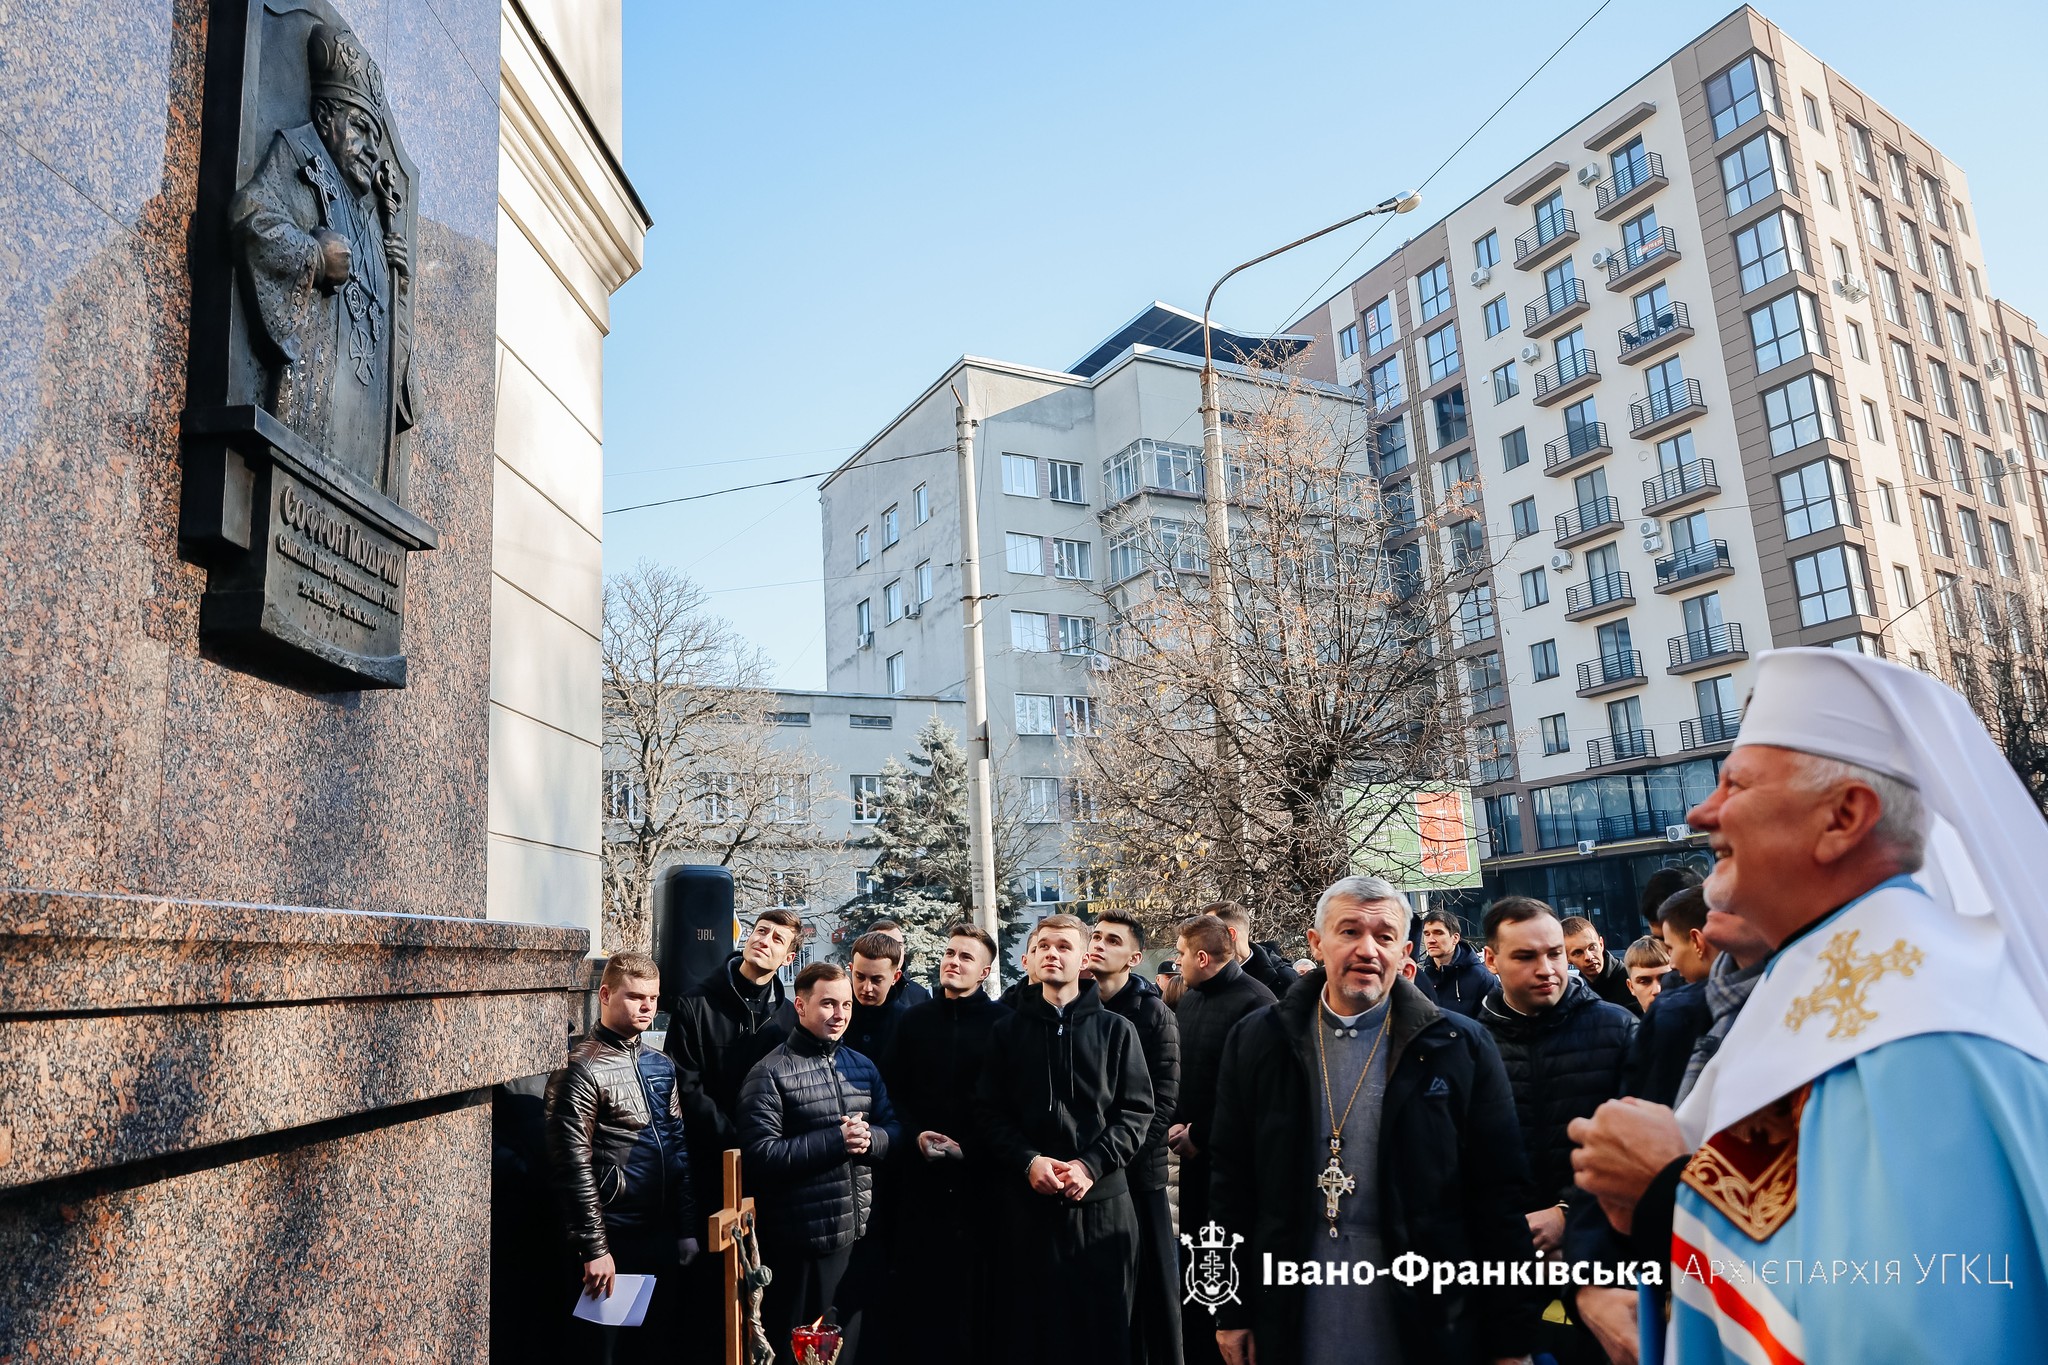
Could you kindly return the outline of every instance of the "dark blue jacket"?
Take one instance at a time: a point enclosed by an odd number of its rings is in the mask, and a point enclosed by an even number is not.
[[[856,1241],[866,1230],[872,1207],[874,1169],[884,1163],[901,1135],[878,1069],[865,1055],[835,1042],[822,1040],[800,1026],[757,1063],[742,1086],[736,1116],[747,1176],[755,1185],[764,1235],[784,1245],[799,1245],[812,1255],[828,1253]],[[846,1114],[863,1114],[872,1128],[872,1145],[864,1154],[848,1154],[839,1121]]]
[[[1445,1011],[1476,1018],[1481,1002],[1498,986],[1498,979],[1484,965],[1480,955],[1462,940],[1455,947],[1453,957],[1447,966],[1439,969],[1426,954],[1422,956],[1414,984],[1434,1003]]]
[[[1526,1212],[1561,1203],[1574,1206],[1591,1198],[1575,1186],[1567,1128],[1572,1119],[1591,1116],[1601,1103],[1623,1094],[1623,1068],[1637,1027],[1633,1014],[1600,999],[1582,979],[1572,975],[1559,1002],[1533,1016],[1520,1015],[1506,1005],[1500,987],[1488,995],[1477,1019],[1492,1033],[1511,1085],[1533,1184]]]
[[[1624,1071],[1624,1093],[1667,1106],[1673,1105],[1695,1045],[1713,1024],[1703,982],[1678,984],[1661,990],[1641,1021]],[[1667,980],[1677,979],[1675,972]]]

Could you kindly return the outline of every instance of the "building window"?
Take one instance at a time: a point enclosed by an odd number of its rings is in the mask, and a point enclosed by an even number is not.
[[[1967,637],[1967,625],[1964,618],[1957,576],[1947,573],[1936,573],[1936,593],[1939,598],[1947,634],[1954,639],[1962,639]]]
[[[1391,345],[1395,341],[1394,318],[1390,297],[1384,297],[1366,310],[1363,316],[1365,328],[1365,350],[1369,353],[1376,353]]]
[[[2002,459],[1990,450],[1980,447],[1976,451],[1979,473],[1985,499],[1994,506],[2003,507],[2007,504],[2004,489],[2005,469]]]
[[[884,589],[885,617],[887,622],[892,623],[902,618],[904,614],[904,600],[901,581],[897,580],[887,584]]]
[[[1475,748],[1479,760],[1475,778],[1479,784],[1512,781],[1515,775],[1515,755],[1510,727],[1504,722],[1475,727]]]
[[[1938,319],[1938,310],[1932,294],[1915,287],[1913,294],[1921,339],[1932,347],[1940,348],[1944,342]]]
[[[1483,797],[1481,801],[1485,823],[1485,857],[1494,858],[1521,854],[1523,850],[1519,813],[1519,794],[1508,793],[1503,795]]]
[[[1706,88],[1715,139],[1724,137],[1767,110],[1776,114],[1779,108],[1771,64],[1759,54],[1751,53],[1708,81]]]
[[[1866,362],[1870,359],[1864,330],[1860,324],[1852,319],[1845,319],[1850,353],[1855,359]]]
[[[1449,530],[1453,571],[1464,573],[1483,566],[1486,560],[1485,535],[1482,523],[1475,518],[1456,523]]]
[[[1992,537],[1992,544],[1997,570],[2002,577],[2018,577],[2018,563],[2011,529],[2007,523],[1994,519],[1990,522]]]
[[[1420,316],[1423,321],[1431,320],[1451,307],[1451,296],[1446,262],[1440,262],[1417,277],[1420,307]]]
[[[1954,558],[1947,527],[1944,506],[1940,499],[1931,494],[1923,493],[1920,499],[1923,526],[1931,554],[1945,558]]]
[[[1424,339],[1428,363],[1429,382],[1433,384],[1457,372],[1461,365],[1456,326],[1454,322],[1430,334]]]
[[[1820,439],[1839,439],[1831,383],[1825,376],[1807,374],[1763,394],[1772,455],[1781,455]]]
[[[1004,454],[1001,458],[1001,468],[1003,492],[1009,495],[1034,498],[1038,496],[1037,481],[1037,460],[1031,456],[1011,454]]]
[[[1012,629],[1012,648],[1020,652],[1049,652],[1051,648],[1051,630],[1050,619],[1046,613],[1013,611],[1010,614]]]
[[[915,570],[915,579],[917,600],[920,604],[931,600],[934,594],[932,562],[928,560],[919,563]]]
[[[1043,576],[1044,572],[1043,542],[1038,536],[1006,531],[1005,540],[1007,569],[1012,573]]]
[[[1890,252],[1889,234],[1882,202],[1874,195],[1865,193],[1859,196],[1860,218],[1867,243],[1876,251]]]
[[[1504,469],[1512,470],[1528,463],[1529,457],[1528,443],[1525,429],[1518,428],[1502,436],[1501,443]]]
[[[929,491],[925,484],[918,484],[912,492],[914,525],[922,525],[929,521],[931,516]]]
[[[1761,201],[1782,188],[1789,191],[1792,185],[1782,138],[1774,132],[1765,132],[1720,158],[1721,177],[1726,197],[1726,211],[1732,216]]]
[[[1936,410],[1944,416],[1954,419],[1957,415],[1954,391],[1950,381],[1949,369],[1943,362],[1930,358],[1927,365],[1930,394]]]
[[[1812,93],[1802,91],[1802,104],[1805,117],[1808,126],[1818,131],[1823,130],[1819,105]]]
[[[907,688],[905,656],[901,652],[888,657],[886,663],[888,688],[891,695],[903,695]]]
[[[1965,418],[1971,428],[1981,434],[1989,435],[1990,429],[1985,408],[1982,389],[1975,379],[1960,375],[1959,380]]]
[[[1915,358],[1908,344],[1895,338],[1890,343],[1895,383],[1903,397],[1914,402],[1920,401]]]
[[[1848,131],[1852,160],[1857,172],[1869,179],[1875,180],[1874,157],[1869,131],[1856,123],[1849,123]]]
[[[1054,556],[1054,576],[1061,579],[1074,580],[1088,580],[1092,578],[1091,543],[1087,541],[1055,538],[1053,542]]]
[[[1944,290],[1959,297],[1961,293],[1952,254],[1947,246],[1939,241],[1932,243],[1932,253],[1935,265],[1935,275]]]
[[[1493,337],[1507,330],[1510,325],[1510,317],[1505,295],[1501,295],[1488,302],[1484,308],[1485,336]]]
[[[1537,681],[1547,680],[1558,676],[1559,670],[1558,656],[1554,639],[1533,643],[1531,649],[1532,680]]]
[[[1022,781],[1024,801],[1024,822],[1034,824],[1059,823],[1061,813],[1061,783],[1058,777],[1024,777]]]
[[[888,715],[849,714],[849,728],[887,730],[893,728],[893,717]]]
[[[1904,310],[1903,295],[1896,274],[1888,268],[1878,267],[1876,271],[1878,279],[1879,293],[1886,319],[1895,325],[1903,327],[1908,325]]]
[[[1095,702],[1091,696],[1064,696],[1062,700],[1062,717],[1066,734],[1073,736],[1091,736],[1097,733]]]
[[[1350,324],[1341,329],[1338,334],[1338,348],[1340,358],[1349,358],[1358,354],[1358,329],[1356,324]]]
[[[864,565],[871,559],[869,527],[862,527],[855,534],[856,565]]]
[[[851,776],[853,813],[852,818],[854,823],[871,824],[879,820],[882,814],[883,780],[879,774],[857,774]]]
[[[1376,409],[1383,410],[1398,405],[1404,401],[1404,391],[1401,358],[1397,355],[1368,370],[1367,381],[1372,401]]]
[[[1461,385],[1438,395],[1432,400],[1439,448],[1463,439],[1470,433],[1465,393]]]
[[[881,516],[881,523],[884,549],[897,544],[900,540],[900,516],[898,507],[893,505],[884,510]]]
[[[1762,219],[1734,236],[1743,292],[1748,292],[1793,270],[1803,271],[1807,269],[1801,225],[1797,217],[1788,212],[1782,211]]]
[[[1440,463],[1440,477],[1446,499],[1454,499],[1466,505],[1476,504],[1480,500],[1481,492],[1476,473],[1476,462],[1471,452],[1467,450]]]
[[[1566,714],[1560,713],[1540,718],[1540,727],[1545,756],[1567,753],[1571,748]]]
[[[1495,403],[1503,402],[1519,393],[1519,385],[1516,374],[1515,363],[1511,361],[1496,368],[1491,373]]]
[[[1492,586],[1483,584],[1469,589],[1462,595],[1459,608],[1462,643],[1468,645],[1496,637],[1497,629]]]
[[[1895,583],[1899,595],[1898,602],[1898,614],[1902,614],[1917,604],[1918,590],[1911,568],[1901,565],[1894,565]]]
[[[1943,432],[1942,436],[1949,483],[1957,491],[1966,495],[1973,494],[1971,473],[1964,443],[1955,433]]]
[[[2013,368],[2021,390],[2030,396],[2043,397],[2043,384],[2040,365],[2035,350],[2029,345],[2015,342],[2012,346]]]
[[[629,770],[607,769],[604,773],[604,817],[609,820],[636,823],[642,818],[641,785]]]
[[[1810,353],[1824,354],[1824,347],[1820,344],[1815,300],[1799,290],[1781,296],[1769,304],[1750,312],[1748,318],[1756,366],[1760,374]]]
[[[1466,671],[1473,712],[1479,712],[1496,708],[1506,704],[1505,687],[1501,656],[1496,652],[1466,660]]]
[[[1408,466],[1413,461],[1404,422],[1397,418],[1376,427],[1373,438],[1374,468],[1376,473],[1383,477]]]
[[[1061,881],[1061,870],[1057,868],[1031,868],[1025,872],[1025,898],[1028,903],[1040,905],[1056,905],[1062,902]]]
[[[1899,524],[1899,519],[1894,487],[1889,482],[1877,481],[1876,487],[1880,513],[1887,522]]]
[[[1901,254],[1909,267],[1916,272],[1925,275],[1927,271],[1922,246],[1922,241],[1917,226],[1908,218],[1901,216],[1898,220],[1899,237],[1901,248]]]
[[[1545,568],[1539,567],[1523,572],[1520,576],[1523,605],[1526,610],[1548,603],[1547,577]]]
[[[1539,534],[1540,526],[1534,497],[1530,497],[1515,502],[1510,509],[1515,538],[1520,539]]]
[[[1847,467],[1840,461],[1823,458],[1779,476],[1778,481],[1787,541],[1840,525],[1855,525],[1853,503],[1849,492]]]
[[[1049,736],[1055,733],[1053,722],[1053,699],[1051,695],[1016,693],[1014,697],[1014,715],[1016,732],[1020,735]]]
[[[1048,465],[1049,494],[1052,500],[1072,504],[1081,504],[1085,502],[1082,480],[1082,464],[1073,462],[1051,461]]]
[[[1861,550],[1852,545],[1838,545],[1792,560],[1801,624],[1808,627],[1856,615],[1872,615],[1865,576],[1865,566]]]
[[[1976,511],[1960,506],[1957,510],[1957,521],[1966,561],[1973,568],[1984,569],[1989,567],[1981,521]]]
[[[1058,618],[1059,646],[1062,652],[1069,655],[1082,655],[1092,652],[1094,645],[1094,618],[1061,614]]]
[[[872,604],[871,599],[861,599],[856,605],[856,624],[857,634],[862,637],[866,637],[872,634]]]
[[[1884,439],[1880,412],[1875,402],[1864,398],[1861,403],[1864,420],[1864,429],[1866,437],[1881,444]]]
[[[1826,166],[1816,165],[1815,169],[1819,190],[1819,196],[1822,202],[1830,206],[1838,206],[1839,204],[1834,178]]]
[[[1490,231],[1474,243],[1475,265],[1480,268],[1491,268],[1499,263],[1500,257],[1498,231]]]

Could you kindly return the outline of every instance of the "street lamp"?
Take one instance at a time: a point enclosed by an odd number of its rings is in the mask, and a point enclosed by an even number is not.
[[[1421,191],[1416,189],[1391,197],[1367,209],[1237,265],[1220,277],[1208,293],[1202,318],[1203,366],[1201,377],[1201,405],[1205,483],[1204,496],[1212,628],[1223,657],[1225,694],[1214,699],[1218,718],[1217,753],[1220,768],[1231,783],[1225,805],[1238,803],[1227,728],[1222,722],[1236,690],[1236,663],[1229,644],[1234,628],[1233,592],[1227,560],[1229,541],[1227,472],[1222,444],[1218,382],[1213,360],[1211,311],[1215,297],[1225,283],[1240,272],[1372,216],[1409,213],[1421,204]]]

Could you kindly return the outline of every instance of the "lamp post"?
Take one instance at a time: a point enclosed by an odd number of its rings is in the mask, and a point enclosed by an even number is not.
[[[1214,300],[1223,285],[1240,272],[1372,216],[1409,213],[1421,204],[1420,189],[1405,192],[1233,267],[1214,283],[1205,301],[1202,321],[1203,361],[1200,398],[1203,429],[1205,531],[1208,548],[1208,586],[1214,635],[1223,652],[1225,694],[1216,699],[1218,763],[1230,784],[1224,805],[1232,808],[1239,803],[1224,714],[1235,694],[1237,671],[1229,643],[1234,627],[1234,600],[1228,565],[1229,539],[1227,471],[1221,434],[1219,387],[1213,356],[1211,313]]]

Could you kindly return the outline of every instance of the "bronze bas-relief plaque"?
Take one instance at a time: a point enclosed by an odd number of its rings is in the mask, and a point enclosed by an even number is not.
[[[412,362],[413,261],[417,230],[417,177],[393,123],[378,63],[325,0],[216,0],[209,28],[199,193],[192,242],[193,308],[181,548],[209,571],[199,627],[208,650],[234,665],[322,691],[405,685],[402,635],[408,554],[437,544],[436,530],[405,507],[409,449],[419,383]]]

